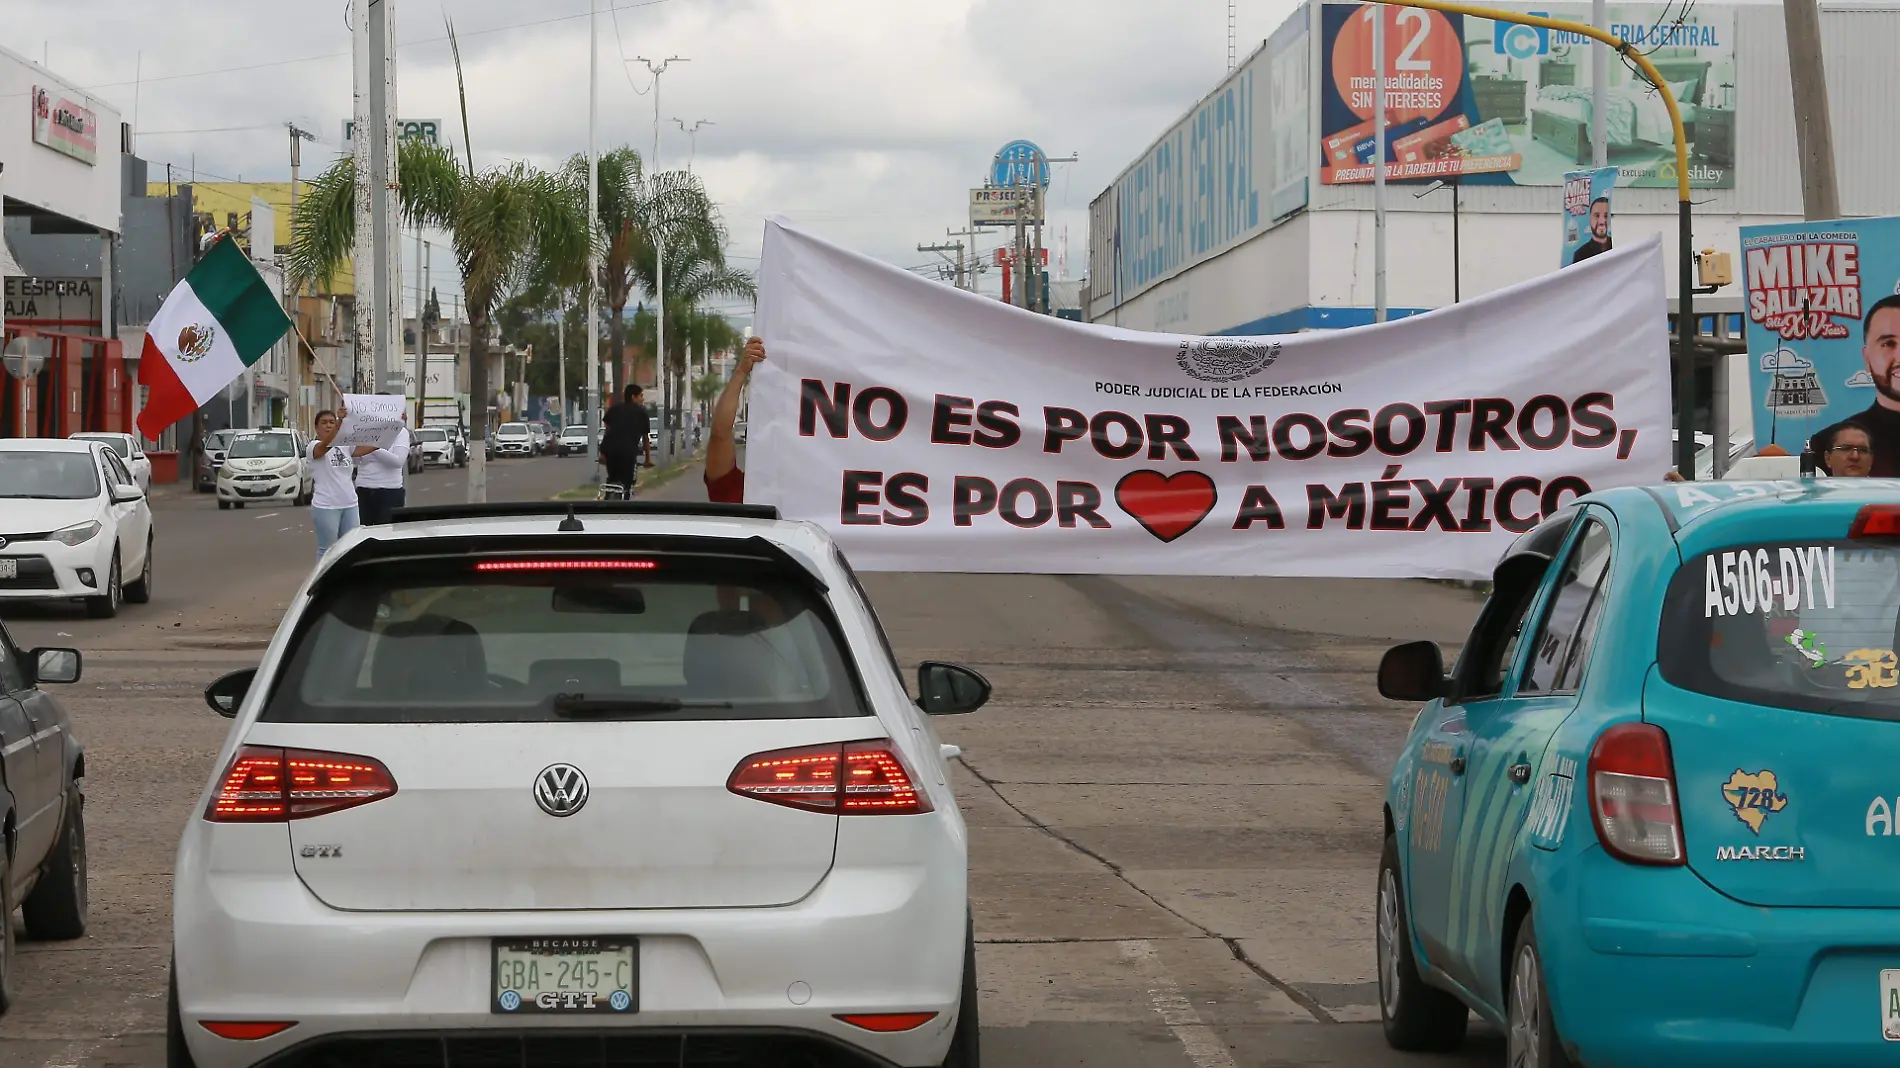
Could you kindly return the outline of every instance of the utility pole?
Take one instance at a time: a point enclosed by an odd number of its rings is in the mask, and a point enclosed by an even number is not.
[[[1606,117],[1607,105],[1609,47],[1601,42],[1592,41],[1591,48],[1592,85],[1591,136],[1593,167],[1600,169],[1607,165]],[[1607,0],[1592,0],[1592,25],[1601,30],[1608,31]]]
[[[586,363],[588,368],[587,413],[584,420],[588,428],[588,453],[598,457],[599,436],[603,425],[600,390],[598,299],[594,289],[598,283],[600,266],[596,240],[591,240],[598,218],[598,168],[597,145],[598,108],[598,0],[592,0],[590,7],[590,87],[588,143],[588,224],[590,236],[587,278],[581,290],[586,307]],[[600,466],[596,465],[590,469],[590,482],[600,478]]]
[[[1025,287],[1025,307],[1047,314],[1049,310],[1044,275],[1044,251],[1042,233],[1045,211],[1045,175],[1051,164],[1078,162],[1079,154],[1056,158],[1047,157],[1037,150],[1036,172],[1032,177],[1032,193],[1034,205],[1034,249],[1030,256],[1029,274],[1026,278],[1034,277],[1033,289]]]
[[[302,394],[304,374],[301,330],[291,340],[292,351],[290,381],[286,406],[286,420],[289,426],[300,429],[303,425]],[[290,139],[290,211],[293,230],[299,202],[300,147],[303,140],[315,140],[315,135],[301,129],[294,123],[287,123]],[[286,293],[287,311],[295,323],[301,290],[293,290]]]
[[[1794,108],[1795,127],[1802,180],[1804,216],[1807,220],[1836,219],[1840,215],[1831,128],[1821,40],[1820,15],[1817,0],[1783,0]]]
[[[971,291],[975,290],[976,275],[982,267],[976,258],[977,240],[981,233],[972,226],[963,230],[955,231],[946,228],[946,237],[969,238],[968,253],[967,259],[960,251],[956,267],[957,273],[958,287]]]
[[[557,388],[559,399],[560,420],[558,429],[564,430],[568,423],[568,401],[566,389],[565,366],[565,294],[563,293],[557,311]]]
[[[676,117],[674,120],[689,137],[689,153],[688,174],[692,173],[694,159],[696,155],[696,135],[698,130],[701,126],[716,125],[712,120],[700,119],[695,121],[692,127],[688,128],[683,119]]]
[[[668,417],[672,407],[668,387],[666,352],[664,343],[666,312],[664,293],[664,231],[656,228],[654,235],[656,262],[655,324],[656,328],[656,384],[661,397],[660,417],[661,421],[662,461],[670,459],[672,438]],[[636,57],[636,61],[645,64],[653,77],[654,119],[654,140],[649,173],[659,173],[660,78],[673,62],[690,62],[686,57],[672,56],[656,65],[646,57]]]
[[[418,277],[415,323],[415,335],[416,339],[414,365],[416,405],[413,426],[421,427],[426,393],[427,328],[424,320],[427,300],[426,280],[424,276],[423,257],[423,231],[418,227],[415,236]]]
[[[1387,210],[1386,197],[1386,159],[1387,143],[1385,31],[1386,17],[1385,7],[1368,5],[1367,12],[1374,22],[1373,39],[1375,87],[1374,99],[1375,119],[1374,179],[1375,187],[1375,255],[1374,276],[1375,322],[1384,323],[1387,319],[1386,265]]]
[[[931,244],[918,244],[916,249],[920,252],[932,252],[941,254],[951,252],[955,252],[954,270],[955,286],[959,289],[964,288],[964,244],[959,241],[948,244],[935,243]]]
[[[400,254],[396,196],[396,80],[394,28],[395,0],[357,0],[354,30],[355,54],[355,152],[357,389],[379,393],[387,388],[392,352],[400,354]]]

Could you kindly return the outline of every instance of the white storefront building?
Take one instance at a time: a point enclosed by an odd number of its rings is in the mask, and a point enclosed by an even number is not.
[[[1265,334],[1363,325],[1375,319],[1375,211],[1371,179],[1372,5],[1313,2],[1304,6],[1091,202],[1087,320],[1140,329],[1199,334]],[[1388,142],[1397,161],[1428,177],[1387,182],[1387,316],[1396,319],[1504,287],[1559,268],[1563,174],[1590,167],[1591,44],[1570,35],[1416,10],[1387,8]],[[1610,28],[1641,48],[1671,83],[1689,129],[1695,250],[1727,251],[1737,267],[1736,284],[1695,300],[1701,335],[1741,339],[1740,226],[1800,220],[1802,202],[1783,14],[1779,4],[1609,4]],[[1842,214],[1853,216],[1900,214],[1900,5],[1823,4],[1822,31]],[[1609,57],[1607,163],[1619,168],[1611,239],[1619,245],[1661,235],[1672,303],[1677,291],[1678,208],[1672,135],[1660,100],[1621,59]],[[1745,354],[1730,357],[1736,389],[1724,406],[1730,425],[1746,427]],[[1505,8],[1588,22],[1588,3],[1505,4]]]

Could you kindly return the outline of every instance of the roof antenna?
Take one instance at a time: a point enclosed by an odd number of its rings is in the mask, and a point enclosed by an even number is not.
[[[583,524],[578,520],[574,504],[570,503],[565,517],[556,529],[561,532],[581,532],[585,530]]]

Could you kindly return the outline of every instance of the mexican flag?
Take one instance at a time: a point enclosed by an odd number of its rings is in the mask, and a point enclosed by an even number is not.
[[[146,405],[136,418],[139,431],[154,442],[163,430],[189,416],[250,367],[292,328],[291,321],[262,277],[233,239],[225,235],[217,240],[166,299],[146,329],[138,381],[150,390]]]

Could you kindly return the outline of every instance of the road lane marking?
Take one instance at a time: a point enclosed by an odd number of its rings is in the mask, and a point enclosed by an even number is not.
[[[267,513],[252,517],[259,520],[278,517],[281,513]]]
[[[1121,958],[1137,967],[1149,985],[1148,992],[1152,1006],[1180,1043],[1196,1068],[1237,1068],[1236,1063],[1212,1028],[1203,1022],[1172,976],[1166,971],[1151,942],[1144,940],[1131,940],[1119,942]]]

